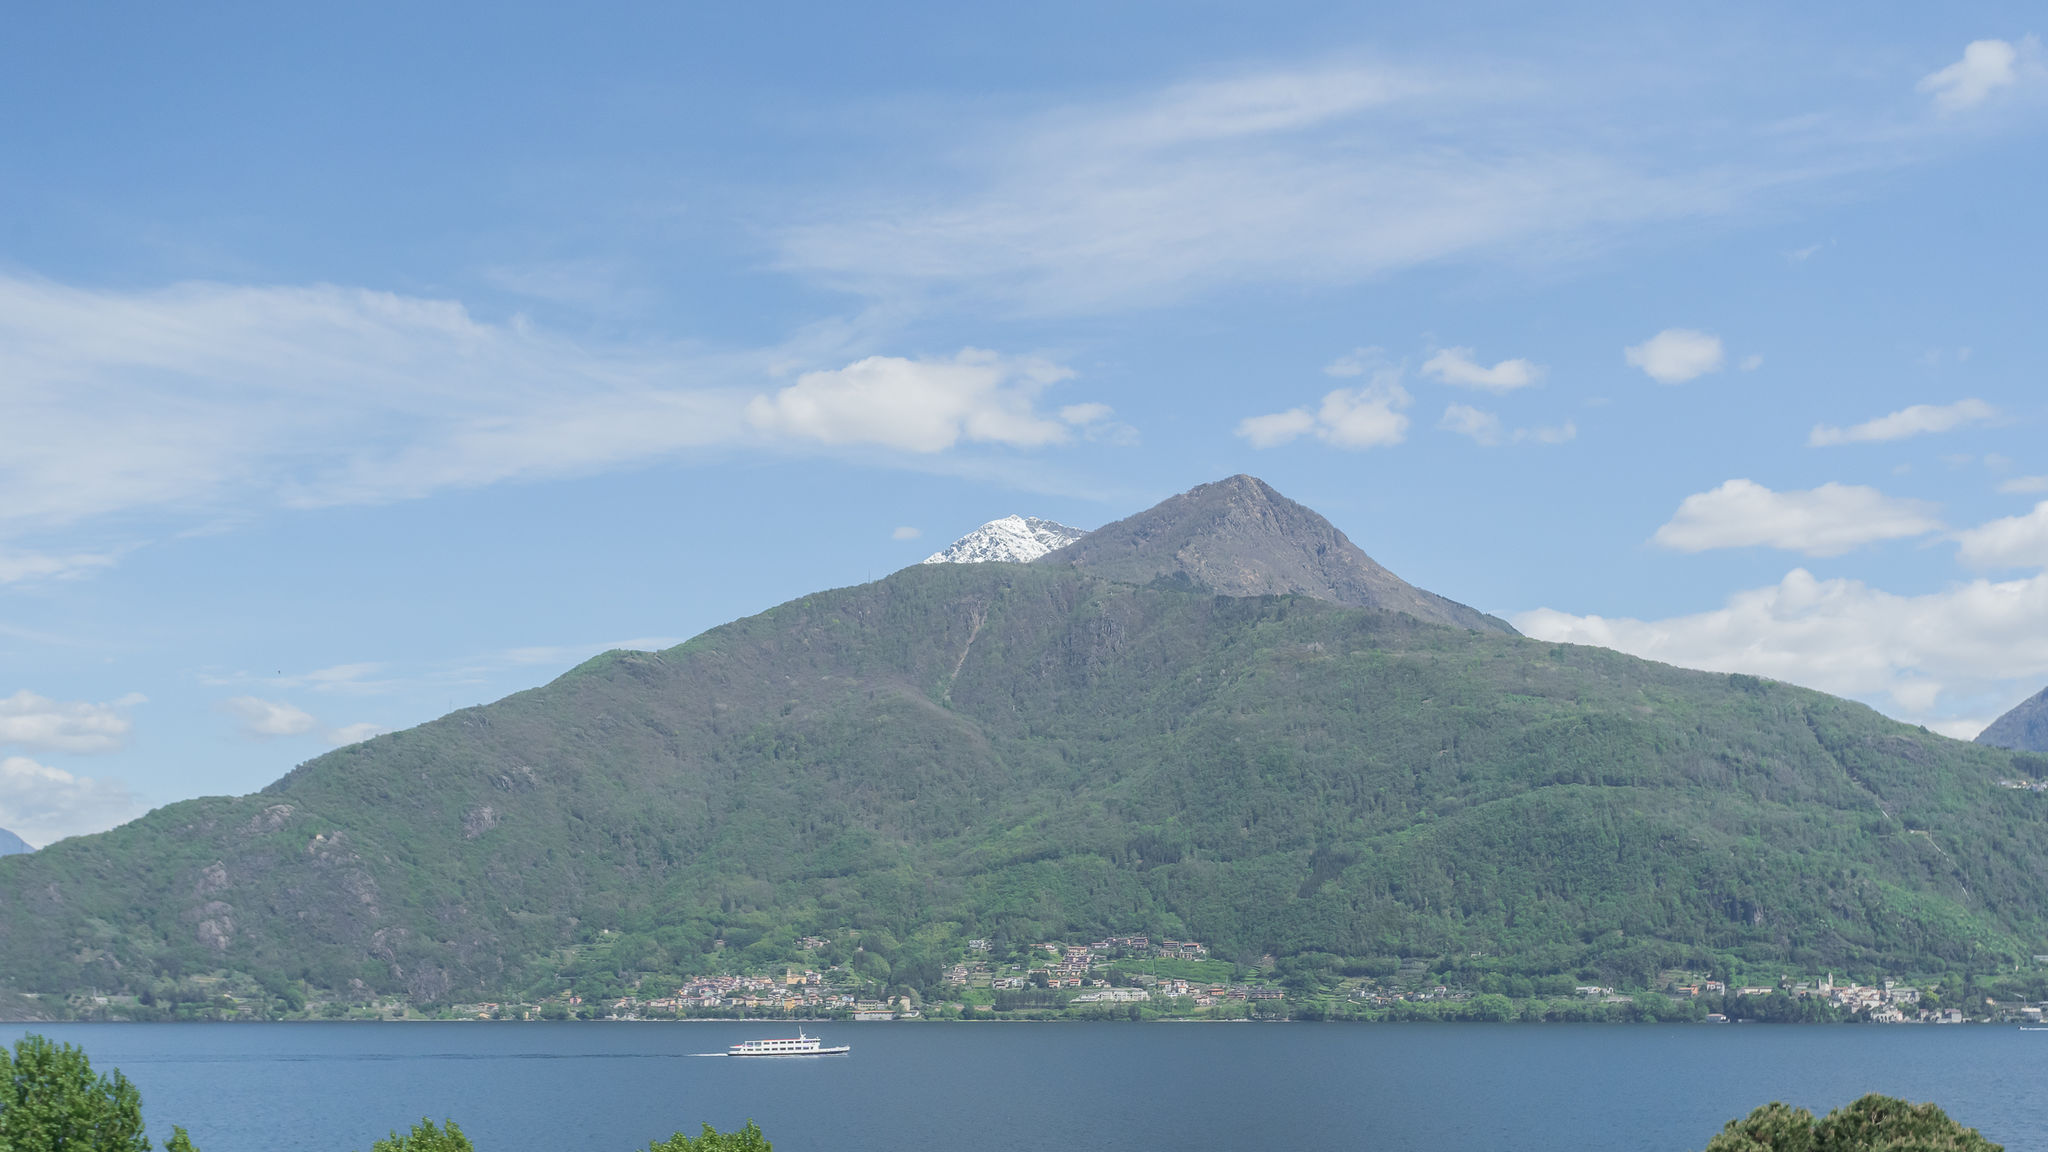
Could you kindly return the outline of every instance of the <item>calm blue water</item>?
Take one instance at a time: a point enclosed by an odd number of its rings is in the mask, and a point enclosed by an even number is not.
[[[950,1026],[830,1025],[818,1030],[854,1053],[835,1059],[747,1061],[692,1056],[785,1029],[757,1024],[312,1024],[46,1025],[32,1030],[84,1046],[99,1066],[118,1065],[140,1086],[154,1131],[185,1123],[203,1152],[350,1152],[425,1115],[456,1118],[483,1152],[631,1152],[676,1130],[759,1120],[779,1152],[1033,1152],[1079,1148],[1207,1150],[1356,1149],[1457,1152],[1699,1149],[1725,1120],[1774,1097],[1823,1111],[1871,1090],[1937,1103],[2014,1152],[2048,1152],[2048,1034],[2005,1027],[1031,1024]],[[6,1024],[8,1042],[30,1028]]]

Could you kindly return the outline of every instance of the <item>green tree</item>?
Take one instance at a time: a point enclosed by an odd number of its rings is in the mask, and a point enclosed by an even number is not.
[[[743,1128],[729,1133],[721,1133],[708,1123],[703,1126],[702,1133],[694,1139],[680,1132],[674,1134],[669,1140],[650,1143],[649,1152],[772,1152],[772,1146],[754,1121],[749,1120]]]
[[[1755,1109],[1746,1117],[1730,1121],[1706,1146],[1705,1152],[1813,1152],[1815,1119],[1810,1111],[1775,1101]]]
[[[1705,1152],[2003,1152],[2002,1147],[1986,1140],[1976,1131],[1961,1125],[1931,1103],[1919,1105],[1872,1093],[1838,1109],[1816,1122],[1811,1112],[1776,1101],[1756,1109],[1746,1117],[1731,1121],[1707,1144]]]
[[[95,1075],[83,1050],[68,1044],[56,1044],[38,1035],[27,1035],[10,1052],[0,1046],[0,1148],[10,1152],[148,1152],[151,1146],[145,1135],[138,1090],[117,1069],[107,1076]]]
[[[386,1138],[377,1140],[371,1147],[371,1152],[474,1152],[473,1146],[457,1125],[451,1120],[445,1121],[444,1126],[437,1126],[430,1120],[424,1118],[403,1136],[394,1131]]]
[[[1832,1112],[1815,1126],[1815,1152],[1861,1152],[1866,1149],[1887,1152],[2002,1152],[2002,1148],[1954,1120],[1932,1103],[1914,1105],[1906,1101],[1871,1093]]]
[[[1505,1022],[1513,1019],[1515,1014],[1514,1004],[1507,996],[1489,993],[1475,997],[1471,1002],[1469,1008],[1470,1017],[1475,1020],[1490,1022]]]

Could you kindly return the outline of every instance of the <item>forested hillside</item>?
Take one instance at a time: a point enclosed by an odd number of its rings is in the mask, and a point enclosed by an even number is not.
[[[1017,940],[1123,931],[1201,938],[1223,955],[1489,956],[1511,973],[1599,973],[1623,983],[1673,963],[1720,957],[1897,972],[1981,966],[2048,950],[2048,797],[1998,786],[2015,772],[2010,752],[1944,739],[1815,692],[1297,597],[1221,597],[1171,581],[1141,588],[1050,565],[920,565],[875,583],[803,598],[659,653],[611,652],[540,688],[316,758],[257,795],[176,803],[118,830],[0,861],[0,972],[28,991],[135,988],[162,977],[226,969],[330,991],[402,992],[422,1002],[516,990],[557,970],[567,947],[603,938],[620,969],[673,973],[780,958],[800,935],[859,928],[903,942],[932,927]],[[893,961],[907,970],[931,962],[906,944]]]

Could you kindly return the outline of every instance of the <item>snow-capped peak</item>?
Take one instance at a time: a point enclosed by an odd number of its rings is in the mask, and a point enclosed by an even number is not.
[[[1087,533],[1082,530],[1049,520],[1012,515],[985,524],[924,560],[924,564],[994,562],[1027,563],[1074,542]]]

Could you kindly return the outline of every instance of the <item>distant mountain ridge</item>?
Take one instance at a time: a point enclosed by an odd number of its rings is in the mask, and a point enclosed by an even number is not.
[[[1126,931],[1202,941],[1224,959],[1478,965],[1488,972],[1643,987],[1664,968],[1947,973],[2008,967],[2048,948],[2048,797],[2007,786],[2018,757],[1899,724],[1855,703],[1756,678],[1681,670],[1604,649],[1534,641],[1393,578],[1319,517],[1247,476],[1180,496],[1031,563],[916,564],[876,582],[804,596],[661,652],[606,652],[543,686],[310,759],[257,794],[172,803],[120,828],[0,859],[0,981],[31,992],[109,991],[212,998],[224,972],[252,995],[497,1001],[573,988],[585,999],[695,973],[817,964],[804,939],[863,934],[840,961],[933,997],[970,936],[1037,942]]]
[[[33,847],[29,845],[18,836],[7,829],[0,828],[0,856],[29,853],[34,851]]]
[[[1144,585],[1163,579],[1230,596],[1299,595],[1342,605],[1398,611],[1432,623],[1510,635],[1518,634],[1507,622],[1408,583],[1369,557],[1323,516],[1282,495],[1257,478],[1242,474],[1194,488],[1136,515],[1105,526],[1036,561],[1115,581]]]
[[[1086,531],[1046,519],[1013,515],[986,523],[942,550],[926,558],[923,564],[1004,562],[1009,563],[1029,563],[1084,536]]]
[[[1977,743],[2027,752],[2048,753],[2048,688],[2043,690],[2001,716],[1976,737]]]

